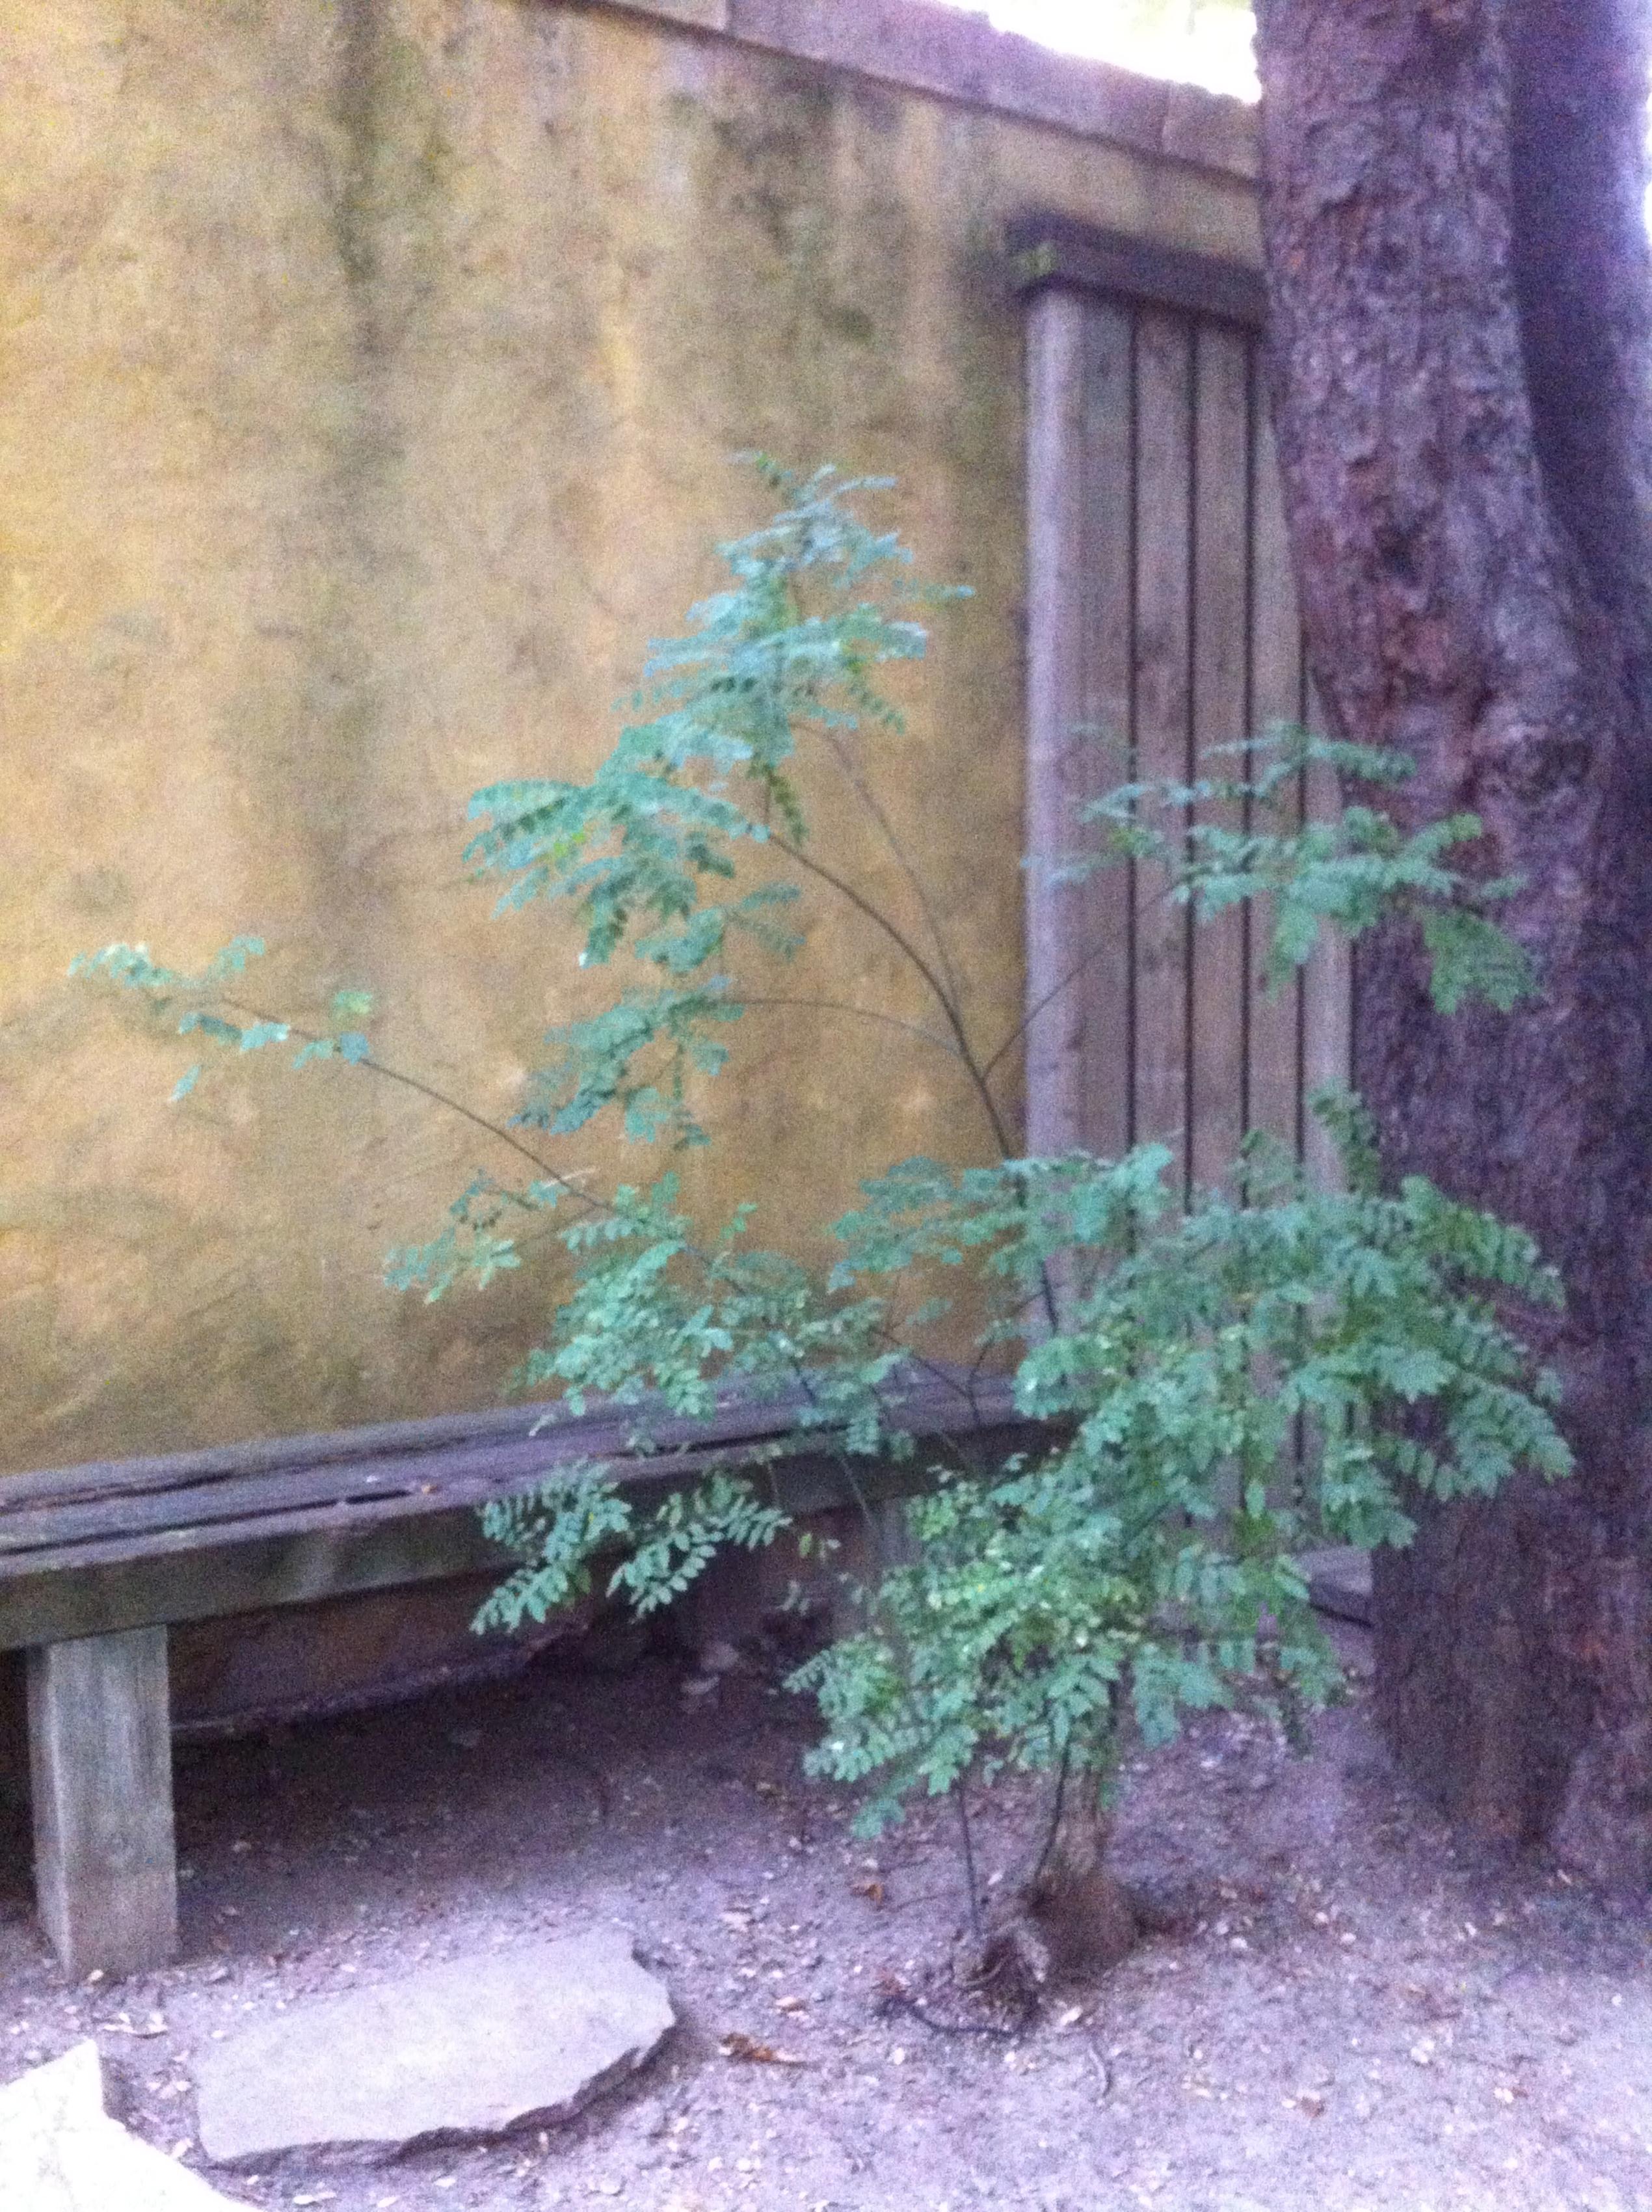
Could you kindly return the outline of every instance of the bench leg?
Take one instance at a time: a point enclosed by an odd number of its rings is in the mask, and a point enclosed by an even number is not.
[[[173,1959],[178,1944],[167,1629],[163,1626],[36,1647],[28,1653],[28,1705],[37,1893],[40,1918],[66,1972],[76,1980],[98,1969],[116,1976],[160,1967]]]

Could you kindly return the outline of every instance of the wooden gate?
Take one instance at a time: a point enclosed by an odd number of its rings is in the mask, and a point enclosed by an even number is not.
[[[1028,290],[1029,587],[1027,1146],[1036,1153],[1078,1145],[1107,1156],[1153,1138],[1172,1146],[1187,1187],[1219,1179],[1248,1127],[1270,1130],[1317,1169],[1330,1162],[1306,1102],[1322,1084],[1349,1080],[1351,977],[1345,952],[1321,951],[1294,985],[1269,998],[1259,983],[1266,917],[1243,909],[1199,927],[1166,897],[1162,868],[1118,866],[1072,884],[1051,881],[1050,863],[1095,840],[1081,826],[1083,804],[1126,779],[1191,778],[1204,748],[1314,719],[1260,367],[1262,286],[1255,272],[1053,222],[1020,227],[1017,264]],[[1303,789],[1300,804],[1324,804],[1327,792]]]

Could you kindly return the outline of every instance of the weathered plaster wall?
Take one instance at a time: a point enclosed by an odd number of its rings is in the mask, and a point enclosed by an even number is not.
[[[0,1468],[46,1464],[485,1403],[532,1327],[533,1280],[428,1310],[378,1286],[383,1249],[427,1232],[486,1146],[422,1103],[353,1073],[251,1063],[167,1104],[187,1049],[64,978],[72,953],[124,937],[190,962],[246,927],[277,948],[257,994],[295,1012],[352,982],[380,994],[381,1049],[502,1115],[543,1026],[574,1002],[567,939],[547,916],[497,922],[458,867],[467,794],[491,777],[591,764],[642,648],[713,576],[705,548],[762,511],[728,455],[749,446],[899,475],[894,513],[932,574],[968,580],[976,602],[944,623],[890,799],[933,884],[987,1032],[1012,1026],[1020,994],[1021,320],[999,250],[1004,221],[1034,204],[1212,252],[1254,256],[1254,208],[1242,177],[615,8],[491,0],[10,0],[0,48],[0,709],[6,776],[0,823]],[[772,1181],[774,1237],[883,1158],[981,1142],[967,1097],[890,1030],[823,1035],[814,1017],[750,1016],[744,1042],[763,1080],[725,1078],[726,1146],[697,1174],[722,1200]],[[914,1002],[864,927],[822,916],[796,985]],[[594,1139],[571,1147],[570,1164],[606,1170],[613,1155]]]

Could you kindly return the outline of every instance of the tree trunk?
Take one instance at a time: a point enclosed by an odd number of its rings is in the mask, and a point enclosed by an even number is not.
[[[1510,1845],[1542,1841],[1602,1881],[1652,1880],[1652,288],[1643,207],[1649,27],[1643,0],[1261,0],[1259,14],[1273,399],[1312,668],[1335,731],[1408,752],[1419,769],[1401,804],[1418,815],[1472,808],[1486,828],[1478,864],[1526,881],[1504,919],[1540,963],[1543,999],[1510,1015],[1434,1013],[1413,939],[1393,931],[1359,956],[1356,1066],[1390,1175],[1416,1172],[1529,1227],[1566,1279],[1568,1316],[1531,1326],[1562,1381],[1577,1475],[1553,1490],[1527,1484],[1492,1502],[1422,1509],[1416,1547],[1378,1561],[1378,1704],[1401,1763],[1467,1826]]]

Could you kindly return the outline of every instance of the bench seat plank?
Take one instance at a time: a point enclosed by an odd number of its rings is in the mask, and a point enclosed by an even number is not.
[[[469,1428],[444,1420],[433,1437],[421,1422],[380,1429],[371,1452],[355,1446],[349,1436],[289,1439],[279,1453],[264,1445],[255,1454],[173,1456],[120,1463],[0,1478],[0,1574],[9,1560],[31,1551],[114,1535],[185,1529],[327,1503],[368,1504],[377,1494],[405,1498],[413,1509],[421,1495],[447,1495],[459,1475],[496,1481],[501,1496],[574,1459],[635,1460],[635,1437],[645,1423],[653,1449],[744,1446],[777,1437],[795,1428],[804,1401],[794,1395],[773,1401],[727,1401],[701,1419],[604,1407],[581,1416],[547,1416],[545,1408],[478,1418]],[[969,1401],[957,1384],[926,1377],[891,1396],[891,1407],[904,1423],[927,1433],[969,1425]],[[1005,1384],[995,1379],[975,1386],[975,1402],[999,1418],[1006,1408]]]
[[[509,1558],[484,1537],[476,1508],[531,1487],[557,1468],[592,1463],[645,1492],[677,1487],[769,1443],[785,1449],[763,1472],[778,1504],[800,1516],[850,1503],[830,1434],[796,1436],[810,1400],[802,1389],[787,1399],[756,1401],[730,1394],[701,1420],[606,1406],[574,1418],[535,1407],[0,1478],[0,1650],[27,1649],[37,1885],[42,1921],[68,1972],[126,1973],[164,1966],[178,1941],[167,1643],[169,1623],[221,1617],[507,1566]],[[918,1489],[928,1471],[924,1441],[966,1433],[987,1455],[1006,1455],[1026,1438],[1007,1381],[916,1370],[888,1392],[890,1423],[912,1434],[918,1448],[907,1462],[856,1461],[856,1489],[868,1500]]]
[[[118,1510],[125,1502],[153,1495],[203,1499],[252,1480],[268,1488],[297,1474],[331,1474],[343,1494],[379,1467],[423,1463],[440,1468],[453,1452],[519,1446],[537,1441],[550,1459],[567,1455],[576,1433],[579,1449],[598,1455],[626,1450],[639,1425],[649,1417],[644,1409],[599,1407],[582,1415],[538,1405],[470,1415],[382,1425],[368,1429],[273,1439],[216,1450],[80,1465],[0,1477],[0,1530],[27,1511],[102,1506]],[[718,1407],[703,1422],[675,1416],[653,1421],[652,1430],[665,1443],[785,1429],[794,1416],[792,1405],[755,1406],[734,1401]]]
[[[199,1619],[503,1565],[505,1557],[482,1537],[476,1507],[530,1487],[560,1464],[598,1459],[629,1486],[675,1486],[694,1480],[740,1444],[760,1443],[791,1424],[792,1409],[744,1407],[708,1423],[658,1422],[650,1432],[665,1449],[644,1457],[624,1450],[638,1417],[604,1411],[528,1433],[538,1413],[516,1413],[507,1432],[489,1415],[471,1428],[445,1421],[443,1442],[428,1443],[420,1423],[380,1431],[377,1454],[335,1454],[319,1468],[282,1481],[276,1469],[167,1494],[149,1485],[136,1526],[118,1499],[100,1522],[81,1491],[56,1527],[31,1477],[32,1503],[14,1513],[7,1480],[0,1478],[0,1650],[155,1621]],[[789,1510],[811,1512],[841,1500],[842,1480],[823,1451],[805,1449],[775,1466],[772,1479]],[[958,1395],[932,1382],[901,1398],[902,1416],[920,1438],[955,1428]],[[1006,1382],[993,1378],[976,1384],[975,1407],[992,1449],[1012,1449],[1021,1433]],[[886,1490],[896,1470],[876,1473],[867,1465],[865,1480]],[[178,1507],[169,1521],[153,1511],[170,1495]],[[294,1451],[334,1439],[294,1439]],[[414,1431],[416,1449],[391,1449]],[[927,1465],[920,1442],[914,1467]]]

